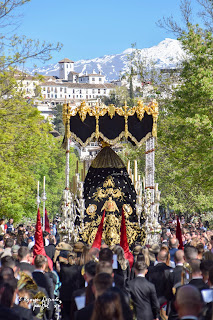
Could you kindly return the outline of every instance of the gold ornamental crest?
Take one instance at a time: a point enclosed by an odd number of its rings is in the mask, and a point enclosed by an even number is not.
[[[95,204],[91,204],[87,207],[86,212],[92,219],[93,219],[95,215],[97,210],[97,206]]]
[[[132,214],[133,210],[130,204],[124,204],[123,207],[124,213],[126,217],[127,217]]]

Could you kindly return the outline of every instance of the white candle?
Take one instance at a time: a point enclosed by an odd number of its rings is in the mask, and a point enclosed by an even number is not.
[[[143,187],[145,191],[145,186],[146,188],[145,183],[145,177],[143,177]]]
[[[127,165],[127,171],[129,175],[130,173],[130,160],[128,160]]]

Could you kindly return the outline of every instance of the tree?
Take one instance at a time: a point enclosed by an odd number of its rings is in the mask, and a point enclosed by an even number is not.
[[[169,77],[163,76],[160,71],[155,67],[156,63],[151,59],[147,56],[143,56],[141,50],[136,48],[136,44],[131,44],[132,50],[127,56],[128,64],[127,70],[123,76],[123,79],[126,79],[129,84],[129,105],[132,106],[136,103],[136,97],[142,98],[144,102],[150,101],[150,98],[161,98],[162,92],[164,97],[169,95],[172,88],[172,83],[174,83],[174,73],[173,75],[170,73]]]
[[[187,211],[199,211],[212,210],[213,206],[213,198],[212,196],[213,180],[212,176],[213,166],[212,160],[213,156],[212,144],[213,146],[213,119],[212,115],[213,111],[213,38],[209,28],[203,29],[196,25],[190,24],[190,16],[191,12],[187,6],[187,10],[183,11],[185,18],[186,24],[185,28],[181,28],[171,19],[165,21],[169,22],[167,25],[180,36],[180,40],[187,54],[180,69],[180,82],[170,99],[164,104],[164,112],[161,112],[159,119],[159,145],[157,155],[157,176],[162,187],[162,196],[165,205],[170,203],[170,207],[176,210]],[[198,1],[203,4],[207,4],[207,1]],[[190,1],[183,1],[186,5]],[[206,19],[204,24],[208,25]]]
[[[187,176],[190,182],[188,190],[195,186],[197,190],[196,195],[202,194],[210,196],[210,191],[213,186],[213,181],[212,174],[213,169],[212,156],[213,134],[212,130],[213,126],[213,46],[212,48],[213,39],[211,33],[206,32],[197,26],[189,25],[189,32],[184,34],[181,38],[182,44],[189,54],[189,58],[183,61],[181,75],[182,83],[175,93],[173,100],[167,108],[168,115],[164,119],[164,124],[160,130],[160,134],[159,138],[163,144],[167,146],[167,150],[168,158],[175,168],[179,169],[176,179],[183,181]],[[209,203],[210,207],[213,203]]]
[[[20,8],[31,0],[2,0],[0,8],[0,27],[4,32],[1,33],[0,42],[1,57],[0,62],[0,70],[6,70],[9,66],[21,69],[27,61],[32,59],[35,60],[47,61],[51,59],[51,52],[60,50],[62,45],[59,42],[55,45],[51,43],[45,42],[40,43],[40,40],[34,40],[26,38],[26,36],[19,36],[14,32],[17,28],[20,22],[21,15],[20,14]]]
[[[129,78],[129,104],[132,108],[134,105],[134,96],[133,81],[134,74],[133,69],[133,67],[131,67],[131,70]]]
[[[25,37],[18,37],[13,32],[13,27],[16,26],[16,10],[27,2],[27,0],[6,0],[1,2],[0,15],[0,25],[4,33],[1,34],[0,49],[1,47],[0,64],[0,170],[1,174],[0,185],[0,207],[1,215],[7,217],[12,216],[17,222],[26,217],[36,217],[36,190],[37,180],[42,181],[44,175],[46,176],[47,208],[50,214],[55,214],[59,211],[60,200],[65,181],[65,153],[61,146],[62,142],[62,138],[54,138],[50,133],[52,126],[44,120],[40,113],[33,104],[33,100],[25,99],[25,93],[18,82],[25,76],[20,70],[24,63],[30,59],[40,59],[44,61],[51,59],[51,50],[58,50],[61,46],[44,43],[40,44],[39,41],[34,41]],[[74,175],[76,157],[73,153],[71,163],[71,171]]]
[[[213,129],[213,57],[212,34],[209,30],[211,25],[207,23],[207,15],[204,13],[206,29],[203,29],[196,25],[191,24],[191,10],[189,1],[183,1],[181,9],[184,17],[185,25],[180,27],[172,17],[163,20],[167,25],[168,29],[174,31],[178,35],[183,47],[187,54],[178,69],[172,75],[172,80],[175,80],[175,86],[166,76],[161,75],[157,75],[155,83],[156,95],[159,102],[158,137],[156,149],[156,179],[159,183],[159,187],[161,191],[161,204],[166,208],[169,204],[170,209],[184,213],[189,212],[204,212],[213,209],[213,197],[212,193],[213,185],[213,179],[212,175],[213,169]],[[144,172],[144,164],[139,160],[142,173]],[[203,4],[208,4],[208,0],[198,1]],[[135,151],[128,151],[132,155]],[[211,18],[210,13],[208,17]]]
[[[197,13],[195,15],[192,7],[191,0],[181,0],[180,3],[180,10],[182,18],[183,23],[181,24],[177,23],[175,19],[172,15],[168,17],[164,17],[157,22],[157,24],[159,27],[164,29],[172,33],[178,37],[181,37],[183,34],[188,32],[188,26],[191,25],[195,24],[199,21],[204,27],[207,32],[209,31],[212,32],[213,30],[213,4],[212,0],[196,0],[196,1],[199,5],[199,9]],[[195,19],[196,17],[196,21],[195,23]]]
[[[65,150],[61,147],[62,143],[63,137],[56,138],[51,135],[52,126],[44,120],[39,111],[35,108],[31,102],[24,98],[24,93],[19,90],[19,86],[13,76],[14,70],[10,70],[0,73],[0,170],[1,174],[0,185],[0,210],[1,214],[7,217],[12,216],[16,221],[20,221],[24,217],[36,217],[36,189],[37,181],[43,182],[43,176],[46,176],[46,184],[47,200],[46,204],[49,214],[53,215],[59,212],[60,202],[62,191],[65,186]],[[71,149],[70,171],[71,179],[75,170],[77,157]],[[7,96],[1,94],[7,92]]]
[[[103,103],[107,105],[112,104],[118,107],[122,107],[124,105],[125,101],[128,101],[129,99],[129,94],[128,89],[124,86],[117,86],[110,92],[110,96],[108,97],[105,96],[103,97],[102,98]]]
[[[59,132],[60,134],[60,135],[64,136],[65,130],[62,117],[63,106],[60,104],[56,104],[56,106],[54,108],[55,115],[54,116],[53,123],[55,130]]]

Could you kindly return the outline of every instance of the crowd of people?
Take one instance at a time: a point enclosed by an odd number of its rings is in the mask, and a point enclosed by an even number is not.
[[[213,232],[199,220],[187,222],[182,216],[180,220],[181,225],[183,248],[179,249],[180,243],[176,236],[176,218],[162,219],[162,232],[158,242],[151,245],[135,243],[131,251],[132,259],[128,258],[120,244],[109,247],[102,241],[100,249],[78,241],[72,246],[67,243],[61,242],[57,230],[57,222],[53,222],[50,226],[50,232],[43,231],[43,239],[44,253],[35,255],[35,225],[27,225],[21,224],[14,227],[12,218],[6,223],[4,219],[0,219],[0,319],[11,320],[47,319],[104,320],[118,320],[189,319],[193,320],[200,319],[212,320],[213,284]]]

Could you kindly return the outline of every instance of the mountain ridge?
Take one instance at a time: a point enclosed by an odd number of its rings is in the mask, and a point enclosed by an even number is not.
[[[122,53],[118,54],[104,55],[104,56],[91,59],[87,59],[76,61],[74,64],[74,68],[75,72],[82,73],[86,73],[91,74],[94,69],[96,73],[100,72],[105,75],[107,81],[111,81],[119,79],[121,75],[125,73],[128,69],[128,61],[127,56],[133,52],[134,48],[126,48]],[[149,63],[154,62],[155,68],[160,69],[175,68],[181,61],[184,55],[185,55],[181,45],[180,41],[174,39],[166,38],[158,44],[149,48],[137,49],[141,58],[142,59],[146,59]],[[30,69],[26,70],[32,75],[38,73],[47,76],[59,76],[59,67],[58,63],[45,66],[41,68]]]

